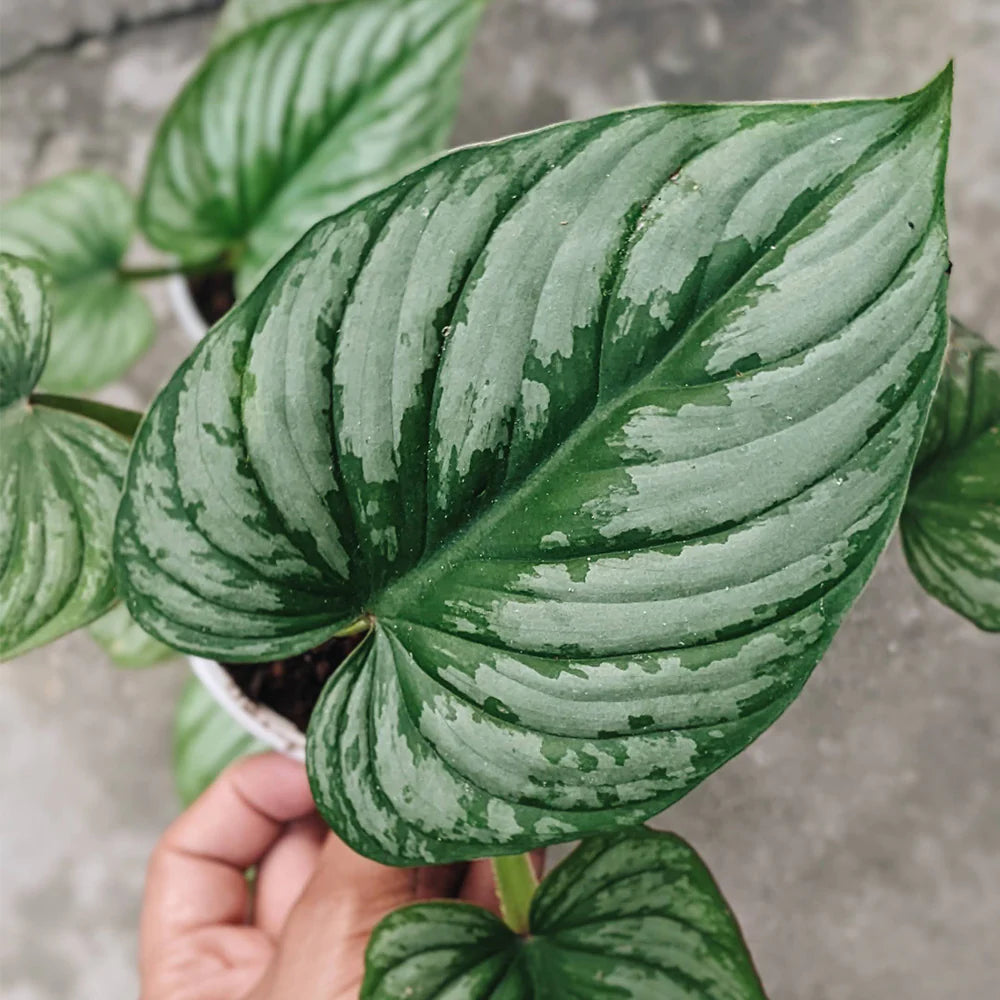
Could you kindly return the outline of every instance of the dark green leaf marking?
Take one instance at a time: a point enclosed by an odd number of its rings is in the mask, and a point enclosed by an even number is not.
[[[640,829],[587,840],[543,881],[532,901],[529,938],[521,940],[490,912],[462,903],[418,903],[393,912],[376,927],[369,942],[361,1000],[651,1000],[765,1000],[763,992],[735,920],[703,862],[687,844],[675,835]]]
[[[764,730],[798,693],[869,574],[898,515],[944,350],[947,253],[942,198],[951,75],[945,74],[920,93],[902,99],[811,105],[662,106],[626,111],[452,153],[312,230],[178,371],[141,428],[118,525],[116,555],[129,607],[142,625],[172,645],[230,661],[286,656],[317,644],[367,611],[374,631],[332,678],[313,715],[307,757],[317,803],[326,820],[358,851],[392,864],[508,853],[640,821],[675,801]]]
[[[1000,631],[1000,351],[953,319],[951,341],[902,514],[901,531],[906,556],[913,573],[927,591],[983,629]]]
[[[236,262],[238,291],[245,295],[267,267],[316,222],[397,178],[404,170],[441,147],[451,126],[466,47],[485,0],[343,0],[337,3],[305,4],[258,23],[251,11],[245,19],[249,27],[216,50],[174,103],[155,139],[141,202],[140,220],[145,233],[159,246],[195,263],[225,253]]]
[[[155,335],[155,323],[147,303],[137,290],[122,280],[117,271],[134,231],[134,208],[128,192],[113,178],[95,171],[78,171],[44,182],[3,206],[0,216],[0,251],[40,262],[51,275],[54,318],[51,352],[40,383],[54,392],[77,392],[95,389],[119,377],[145,352]]]
[[[105,611],[114,599],[110,536],[130,442],[112,427],[135,416],[115,409],[91,403],[102,416],[72,412],[59,403],[78,401],[30,395],[48,356],[52,312],[45,293],[51,282],[35,264],[0,253],[0,658],[12,657],[89,622]]]

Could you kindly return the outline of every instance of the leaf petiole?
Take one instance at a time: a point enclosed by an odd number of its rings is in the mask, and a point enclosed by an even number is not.
[[[135,268],[120,266],[117,273],[120,278],[127,282],[138,282],[162,279],[178,275],[187,276],[193,276],[207,273],[220,269],[227,269],[226,260],[220,256],[211,260],[198,262],[191,264],[178,263]]]
[[[530,904],[538,885],[538,881],[532,864],[530,852],[518,855],[495,857],[492,861],[497,894],[500,902],[501,913],[508,927],[517,934],[526,934],[529,929]]]
[[[367,613],[356,621],[334,634],[333,638],[343,638],[366,633],[372,629],[372,619]]]
[[[128,438],[133,437],[144,414],[85,398],[43,393],[32,393],[28,400],[29,405],[43,406],[81,415],[97,421]]]

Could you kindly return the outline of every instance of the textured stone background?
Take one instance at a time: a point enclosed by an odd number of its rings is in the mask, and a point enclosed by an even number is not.
[[[910,579],[894,543],[802,697],[766,735],[662,818],[703,852],[739,915],[772,1000],[993,999],[1000,976],[996,937],[1000,916],[1000,645],[924,596]],[[484,21],[469,67],[456,141],[471,141],[653,99],[793,98],[885,94],[917,88],[954,55],[957,79],[949,191],[955,313],[1000,344],[1000,1],[974,0],[495,0]],[[116,672],[85,636],[73,636],[0,669],[2,924],[0,930],[0,991],[7,1000],[124,1000],[135,995],[135,924],[145,856],[176,808],[169,772],[169,717],[184,674],[180,663],[140,673]],[[0,197],[7,198],[37,180],[79,165],[101,165],[136,185],[155,123],[200,57],[213,21],[214,0],[3,0]],[[158,345],[110,395],[124,403],[144,403],[187,349],[159,289],[151,289],[165,331]]]

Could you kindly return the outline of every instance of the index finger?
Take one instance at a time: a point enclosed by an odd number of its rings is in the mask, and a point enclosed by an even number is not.
[[[245,923],[249,907],[249,894],[244,871],[259,861],[279,837],[289,821],[312,814],[315,809],[303,765],[273,753],[245,759],[231,766],[167,830],[153,851],[148,867],[140,934],[141,961],[145,967],[177,937],[206,926]]]

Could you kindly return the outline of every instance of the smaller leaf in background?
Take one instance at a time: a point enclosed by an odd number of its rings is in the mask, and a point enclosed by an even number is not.
[[[912,572],[929,593],[985,630],[1000,631],[1000,351],[953,319],[949,349],[911,481],[901,519],[901,533],[905,553]]]
[[[211,41],[213,48],[219,47],[232,38],[261,22],[283,14],[292,9],[313,4],[340,2],[342,0],[227,0],[219,16]]]
[[[119,277],[118,269],[134,231],[134,207],[128,192],[115,179],[96,171],[80,171],[60,176],[36,186],[5,205],[0,216],[0,251],[40,262],[51,273],[54,316],[51,353],[40,382],[45,388],[62,393],[94,390],[120,376],[145,352],[155,335],[155,323],[148,304],[138,291]]]
[[[764,1000],[764,994],[737,923],[705,865],[691,847],[676,835],[639,828],[585,841],[540,884],[531,905],[530,936],[523,941],[488,911],[460,903],[420,903],[393,912],[376,927],[368,947],[362,1000],[501,1000],[537,1000],[568,996],[585,1000],[666,1000]]]
[[[36,647],[95,619],[109,607],[115,597],[111,558],[112,529],[129,448],[129,436],[114,429],[135,424],[138,416],[97,403],[31,394],[49,351],[52,314],[46,299],[47,278],[37,265],[0,253],[0,561],[0,657],[8,658]]]
[[[228,764],[250,754],[266,751],[268,747],[241,728],[216,702],[200,682],[193,676],[187,680],[180,697],[175,717],[173,757],[175,783],[180,797],[185,806],[194,801]]]
[[[149,635],[133,620],[124,604],[118,604],[102,617],[91,624],[88,629],[91,636],[102,648],[117,666],[129,668],[141,668],[151,666],[178,655],[174,650]]]
[[[485,0],[341,0],[335,3],[298,4],[282,16],[254,25],[212,53],[169,110],[155,139],[140,204],[140,225],[153,243],[191,263],[226,254],[236,263],[237,294],[244,296],[269,266],[315,223],[398,178],[404,170],[442,147],[452,123],[465,51]]]

